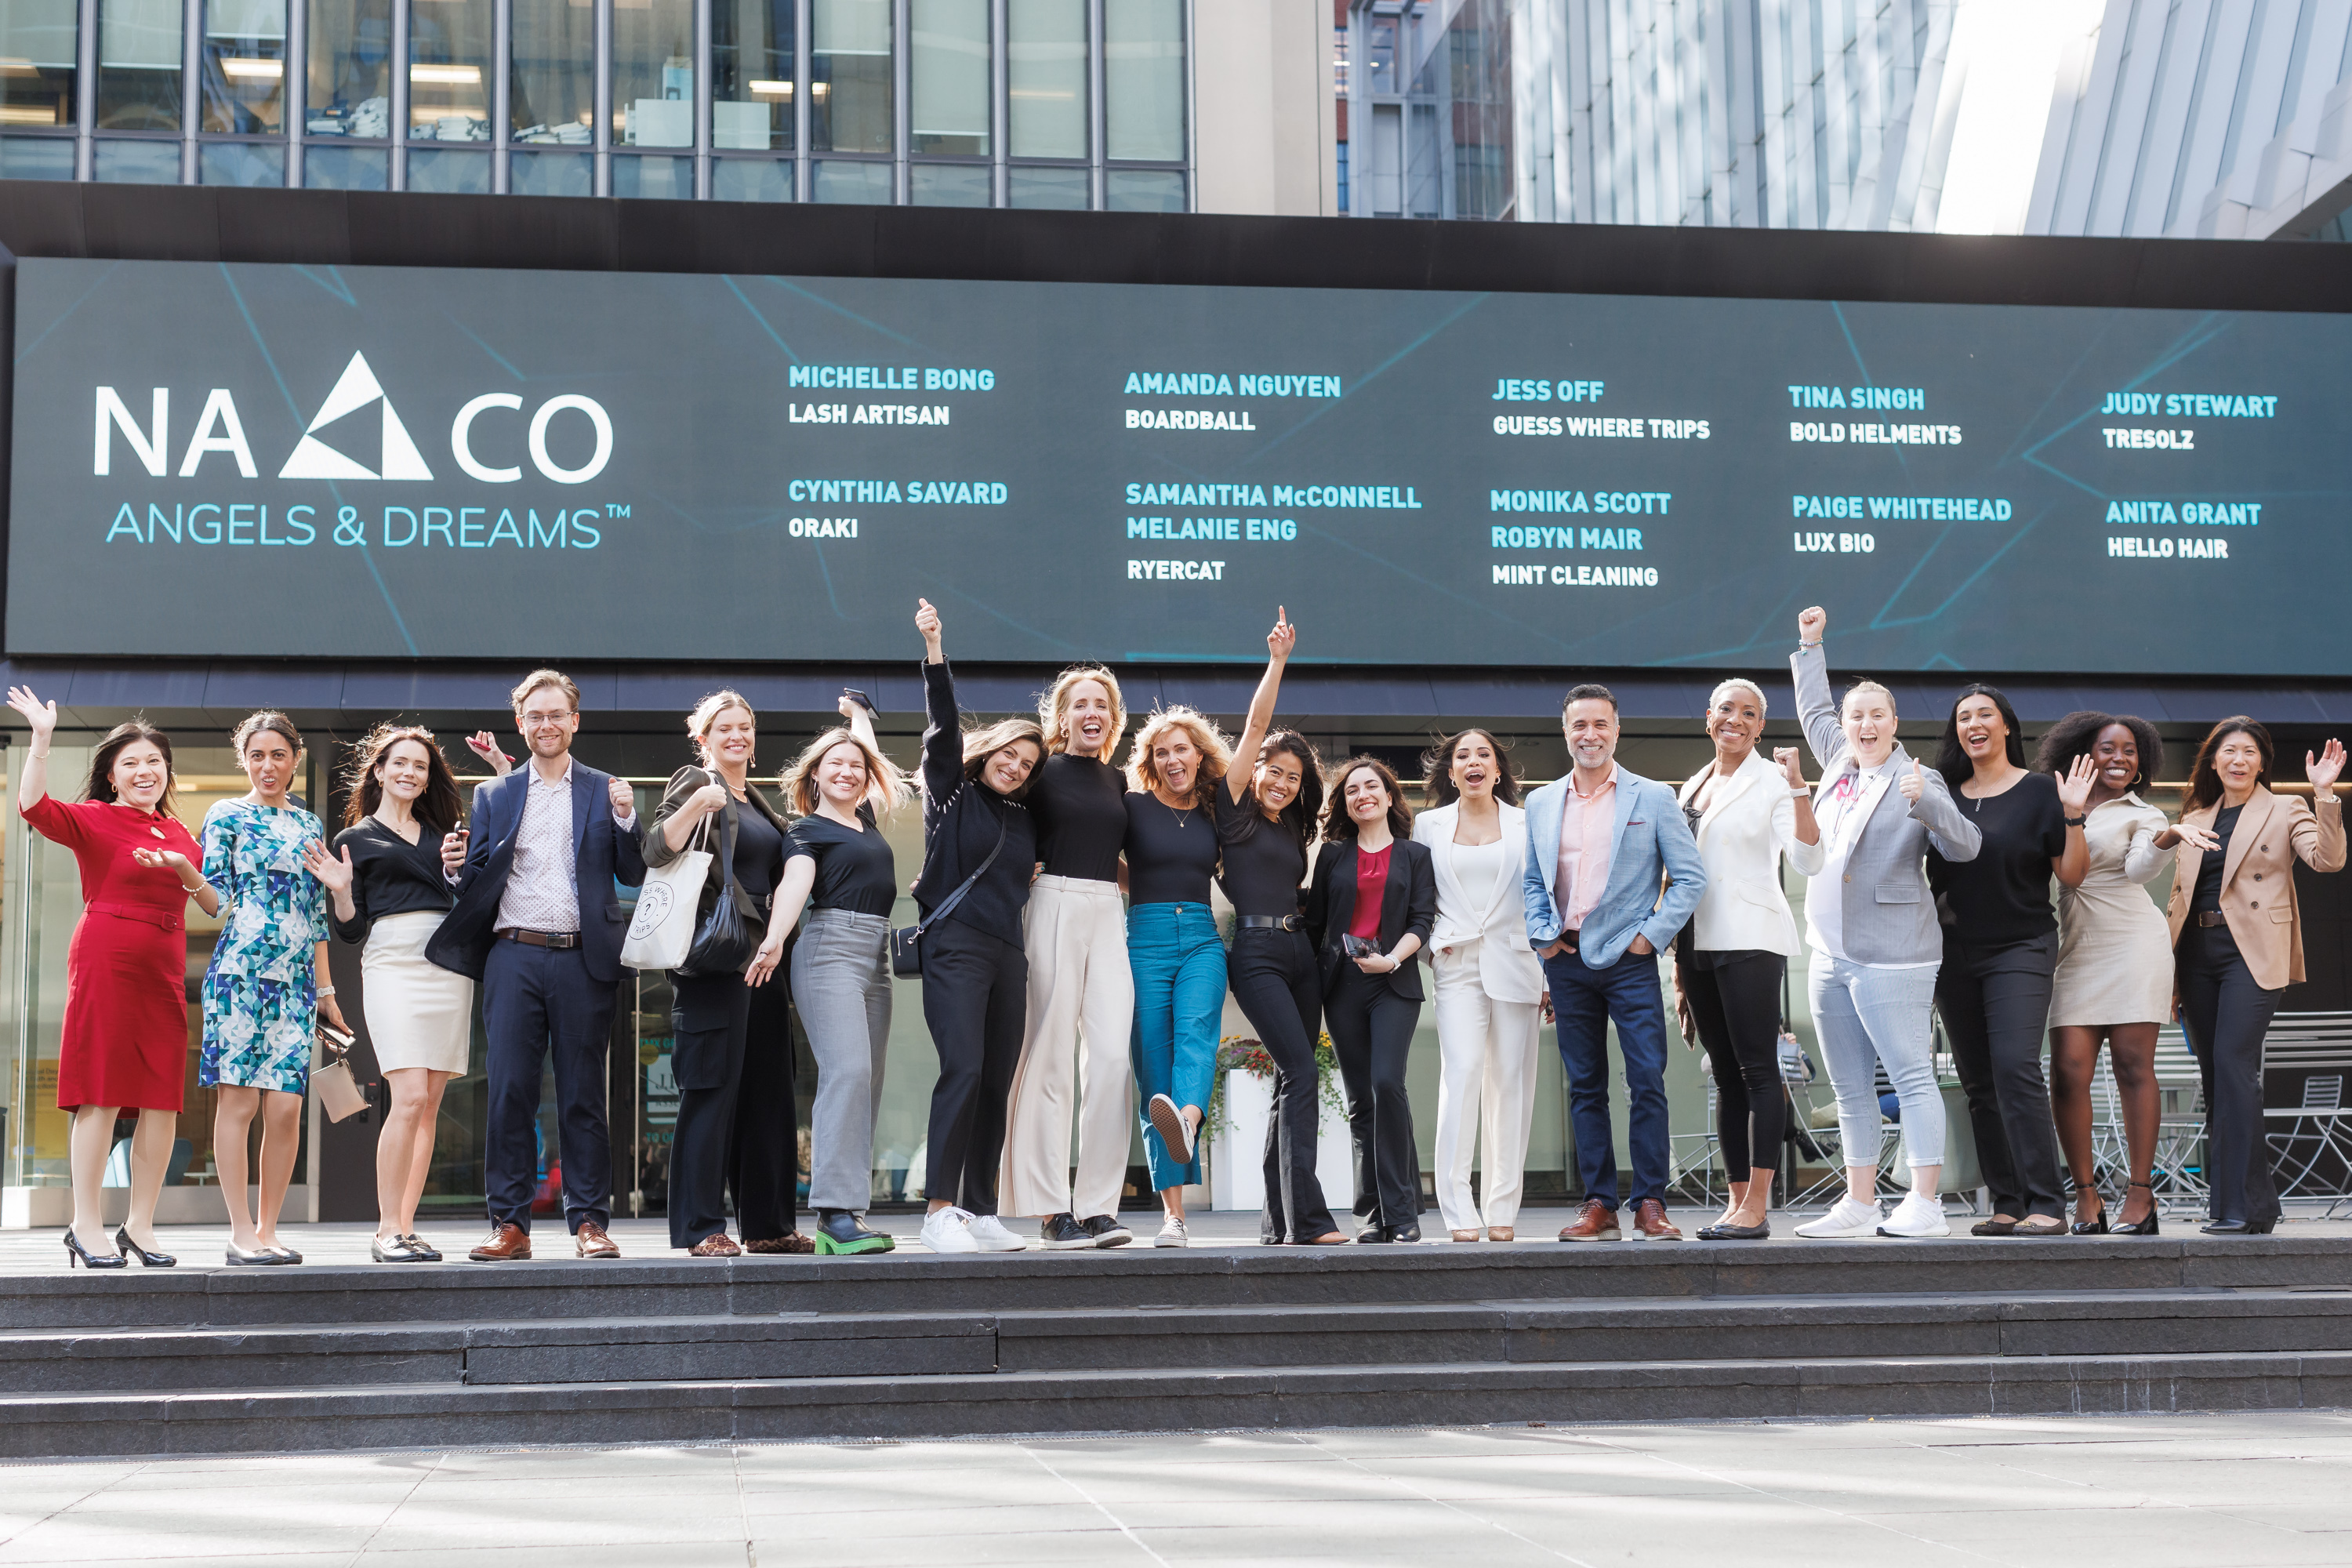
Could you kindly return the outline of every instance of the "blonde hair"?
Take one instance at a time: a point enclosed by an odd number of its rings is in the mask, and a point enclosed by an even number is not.
[[[1038,763],[1040,767],[1050,749],[1046,746],[1042,728],[1036,721],[1024,717],[1006,718],[963,732],[961,750],[965,780],[977,778],[988,757],[1024,742],[1036,745],[1039,751]],[[1014,798],[1025,794],[1036,777],[1035,768]]]
[[[578,687],[569,677],[555,669],[543,668],[532,671],[514,687],[510,694],[510,707],[520,720],[525,700],[537,690],[545,688],[555,688],[564,695],[572,710],[576,713],[580,708],[580,694]]]
[[[1202,763],[1192,792],[1196,801],[1207,799],[1208,793],[1223,776],[1234,762],[1230,743],[1212,721],[1188,706],[1154,710],[1133,738],[1127,772],[1132,788],[1147,793],[1157,787],[1160,781],[1151,755],[1154,745],[1172,730],[1183,730],[1202,755]]]
[[[1858,694],[1875,693],[1885,698],[1891,715],[1898,712],[1896,701],[1891,690],[1875,680],[1864,679],[1856,682],[1844,692],[1840,700],[1839,712],[1842,720],[1853,698]]]
[[[1104,750],[1106,762],[1126,729],[1128,713],[1119,684],[1110,670],[1100,665],[1076,665],[1065,669],[1038,701],[1037,714],[1048,754],[1062,751],[1069,736],[1066,729],[1070,694],[1076,685],[1087,680],[1097,681],[1106,689],[1111,704],[1110,725]]]
[[[1760,688],[1746,678],[1733,677],[1720,681],[1710,694],[1706,706],[1709,712],[1719,704],[1727,694],[1735,690],[1747,692],[1754,698],[1760,719],[1768,713],[1767,699]]]
[[[757,720],[756,712],[744,696],[730,689],[721,689],[704,697],[687,716],[686,728],[707,763],[710,760],[703,742],[719,715],[730,709],[740,708],[752,718],[756,731]]]
[[[864,758],[868,782],[866,801],[872,805],[878,818],[887,816],[912,795],[906,773],[846,727],[837,726],[820,734],[778,778],[786,810],[794,816],[814,816],[819,806],[819,794],[815,770],[834,747],[845,742],[856,747]]]

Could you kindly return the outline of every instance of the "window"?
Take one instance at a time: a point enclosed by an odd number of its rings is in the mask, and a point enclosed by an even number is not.
[[[1182,0],[1104,0],[1107,156],[1114,160],[1181,162],[1184,154]]]
[[[1016,208],[1065,210],[1086,210],[1089,205],[1089,173],[1083,168],[1015,166],[1009,171],[1008,205]]]
[[[992,205],[992,173],[988,165],[974,163],[932,165],[916,164],[910,171],[910,199],[911,205],[984,207]]]
[[[287,0],[205,0],[200,57],[202,107],[201,132],[211,134],[276,135],[283,133],[284,87]],[[249,184],[263,182],[241,177],[225,183]]]
[[[306,137],[384,140],[390,137],[392,0],[309,0],[305,110]]]
[[[613,144],[656,148],[692,148],[695,142],[695,46],[692,0],[636,0],[613,6]]]
[[[594,68],[593,7],[585,0],[512,0],[511,140],[517,147],[588,147],[592,142]]]
[[[911,150],[917,153],[987,156],[991,150],[991,71],[990,10],[988,0],[910,0]]]
[[[96,122],[100,132],[150,132],[177,133],[181,127],[183,9],[178,0],[99,0],[99,76]],[[177,153],[172,159],[176,180]]]
[[[1088,74],[1086,0],[1008,0],[1009,152],[1012,157],[1083,160],[1088,156]]]
[[[411,0],[408,138],[414,142],[455,143],[486,153],[491,137],[489,89],[495,58],[492,0]],[[411,154],[411,188],[469,189],[473,186],[418,185],[416,154]],[[486,162],[479,189],[488,190]]]
[[[1112,169],[1107,175],[1107,210],[1179,213],[1185,211],[1184,174],[1176,171]]]
[[[795,67],[794,5],[792,0],[712,0],[713,145],[716,150],[791,150],[793,146]],[[777,199],[764,195],[719,199]]]
[[[72,128],[75,117],[75,79],[78,35],[76,0],[9,0],[0,10],[0,131],[11,132],[37,127]]]
[[[887,153],[893,150],[892,18],[890,0],[812,0],[812,146],[818,151]]]

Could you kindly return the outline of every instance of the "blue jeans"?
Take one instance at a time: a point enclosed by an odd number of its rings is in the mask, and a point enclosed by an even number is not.
[[[1668,1107],[1664,1083],[1666,1046],[1664,1012],[1655,954],[1625,954],[1606,968],[1592,968],[1579,952],[1566,952],[1543,960],[1557,1019],[1559,1046],[1568,1080],[1577,1160],[1584,1194],[1614,1211],[1618,1206],[1618,1181],[1608,1089],[1607,1026],[1615,1022],[1629,1095],[1629,1144],[1633,1170],[1631,1200],[1664,1202],[1671,1167]]]
[[[1135,991],[1132,1051],[1140,1110],[1154,1094],[1167,1093],[1180,1109],[1190,1104],[1206,1110],[1211,1095],[1226,979],[1226,954],[1209,906],[1191,903],[1154,903],[1129,908],[1127,918],[1129,954]],[[1176,1162],[1147,1116],[1142,1117],[1142,1140],[1154,1192],[1201,1182],[1198,1145],[1190,1163]]]
[[[1943,1163],[1947,1119],[1932,1061],[1931,1017],[1938,965],[1883,967],[1834,958],[1816,951],[1809,966],[1809,992],[1819,1044],[1837,1100],[1844,1164],[1876,1166],[1881,1147],[1880,1106],[1875,1089],[1875,1067],[1883,1065],[1899,1100],[1903,1145],[1910,1165]]]

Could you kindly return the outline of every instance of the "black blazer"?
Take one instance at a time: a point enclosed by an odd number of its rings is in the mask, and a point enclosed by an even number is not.
[[[608,795],[610,776],[573,759],[571,796],[576,883],[584,966],[592,981],[613,984],[620,977],[619,953],[627,927],[614,883],[641,886],[646,871],[641,836],[643,818],[625,832],[615,822]],[[476,789],[467,858],[460,877],[452,910],[427,943],[426,958],[437,965],[480,980],[495,937],[497,912],[511,871],[515,841],[533,768],[528,760],[512,773]]]
[[[1354,917],[1357,889],[1357,846],[1351,842],[1326,842],[1319,847],[1306,904],[1305,921],[1316,951],[1324,994],[1329,994],[1345,964],[1352,967],[1342,941]],[[1437,900],[1433,857],[1428,847],[1407,838],[1394,837],[1381,901],[1380,945],[1390,952],[1409,933],[1418,936],[1425,949],[1433,929]],[[1396,995],[1414,1002],[1425,999],[1418,962],[1408,961],[1388,974],[1367,977],[1384,982]]]

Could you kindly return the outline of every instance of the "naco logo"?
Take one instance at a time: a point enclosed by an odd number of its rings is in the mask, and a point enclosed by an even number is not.
[[[436,476],[362,354],[356,352],[276,475],[282,480],[432,480]],[[565,393],[539,403],[524,427],[523,453],[542,478],[565,486],[586,483],[603,473],[614,452],[614,427],[605,408],[589,397]],[[143,426],[115,387],[96,387],[93,475],[110,477],[118,436],[150,476],[162,479],[170,473],[168,388],[152,388],[147,425]],[[224,387],[210,390],[176,469],[178,478],[198,478],[205,458],[216,452],[232,460],[242,478],[260,475],[232,393]],[[491,393],[474,397],[458,409],[450,426],[450,455],[460,471],[481,483],[513,483],[523,478],[520,462],[500,467],[478,454],[474,442],[491,438],[488,424],[478,437],[476,426],[491,411],[520,414],[525,399],[512,393]],[[569,468],[551,455],[548,434],[559,416],[569,413],[585,417],[593,445],[585,460]],[[328,439],[352,444],[352,435],[329,430],[373,405],[377,409],[378,458],[373,468]]]

